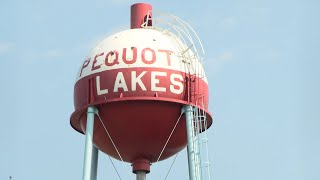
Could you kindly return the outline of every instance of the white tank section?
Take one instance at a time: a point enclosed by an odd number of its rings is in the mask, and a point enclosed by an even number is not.
[[[77,76],[76,81],[77,81],[89,75],[105,71],[124,68],[138,68],[142,67],[153,68],[161,68],[178,71],[192,74],[190,75],[200,76],[207,83],[203,68],[198,59],[196,58],[194,53],[175,35],[169,32],[166,32],[155,29],[130,29],[115,34],[105,39],[101,42],[93,49],[85,60]]]

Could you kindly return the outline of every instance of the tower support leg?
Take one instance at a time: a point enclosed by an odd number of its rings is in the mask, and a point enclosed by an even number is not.
[[[86,131],[85,136],[86,134],[85,149],[84,161],[83,172],[83,180],[96,180],[97,174],[98,154],[98,150],[93,144],[93,135],[94,125],[95,107],[91,106],[87,108],[87,118]]]
[[[195,157],[194,140],[194,132],[193,113],[193,107],[190,105],[184,105],[182,109],[182,112],[184,112],[186,117],[186,121],[187,139],[188,143],[187,147],[188,159],[189,175],[189,179],[192,180],[197,180],[196,176]]]
[[[92,155],[91,170],[91,180],[97,180],[97,175],[98,159],[98,154],[99,152],[98,147],[97,149],[94,145],[92,148]]]

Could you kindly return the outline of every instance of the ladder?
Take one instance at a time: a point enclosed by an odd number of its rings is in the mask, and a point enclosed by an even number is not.
[[[141,26],[144,28],[150,28],[162,31],[163,33],[167,33],[168,35],[173,34],[177,37],[177,45],[184,43],[180,47],[181,50],[178,55],[183,63],[186,71],[186,77],[188,80],[187,84],[188,92],[188,102],[195,102],[195,106],[192,107],[192,129],[194,130],[192,133],[192,151],[187,153],[193,157],[192,159],[194,166],[194,176],[190,180],[211,180],[210,162],[208,146],[207,127],[206,111],[197,107],[204,107],[204,96],[203,92],[198,92],[197,89],[198,84],[194,83],[191,77],[195,77],[204,80],[204,71],[202,67],[204,60],[203,58],[205,53],[201,42],[197,34],[194,30],[188,23],[176,16],[166,13],[156,11],[152,10],[153,15],[152,20],[155,25],[148,27],[146,23]],[[151,13],[150,11],[145,22],[148,22]],[[189,53],[191,49],[192,53]]]

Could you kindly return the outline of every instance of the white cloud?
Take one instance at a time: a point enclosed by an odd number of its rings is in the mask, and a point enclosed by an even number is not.
[[[237,18],[233,16],[228,16],[230,17],[225,17],[221,19],[220,24],[224,26],[233,26],[237,24]]]
[[[111,0],[112,4],[128,4],[133,1],[129,0]]]
[[[231,62],[234,58],[234,53],[231,51],[225,51],[220,54],[219,53],[216,57],[210,58],[208,58],[204,63],[204,67],[206,71],[207,77],[208,77],[217,73],[221,71],[221,69],[223,69],[224,64]]]
[[[97,7],[107,7],[111,4],[110,3],[114,5],[123,5],[132,4],[132,0],[113,0],[109,1],[103,0],[96,0],[94,1]]]
[[[222,53],[217,56],[218,57],[212,58],[212,62],[210,63],[218,64],[222,64],[228,62],[232,60],[234,56],[234,53],[230,51],[226,51]]]
[[[0,54],[9,52],[10,51],[14,49],[14,45],[15,44],[11,43],[0,42]]]
[[[39,59],[50,59],[59,57],[63,56],[63,51],[62,51],[58,49],[46,49],[48,50],[38,51],[40,50],[36,51],[28,51],[26,55],[25,56],[30,58],[28,59],[33,59],[33,60],[41,58]]]
[[[48,50],[49,51],[44,52],[43,56],[47,57],[51,57],[49,58],[54,57],[59,57],[63,55],[62,51],[55,49],[52,49]]]
[[[250,10],[256,15],[265,15],[270,13],[271,11],[271,9],[269,8],[259,7],[255,7]]]

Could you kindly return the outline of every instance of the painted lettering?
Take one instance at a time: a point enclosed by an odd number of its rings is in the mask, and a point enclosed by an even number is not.
[[[97,93],[98,95],[107,94],[108,93],[108,89],[105,89],[101,90],[100,80],[100,76],[96,76],[96,85]]]
[[[179,74],[174,74],[176,73],[171,74],[167,72],[157,71],[144,71],[140,72],[140,74],[135,71],[131,71],[131,74],[127,74],[129,75],[125,77],[123,72],[118,72],[114,80],[107,78],[114,82],[113,90],[112,93],[125,92],[132,91],[130,92],[141,91],[165,92],[170,91],[168,92],[175,94],[179,94],[183,93],[184,87],[184,79],[183,75]],[[97,95],[102,95],[110,93],[109,90],[113,88],[104,86],[102,89],[101,84],[105,83],[103,80],[101,83],[101,77],[97,75],[95,79],[96,81],[96,89]],[[131,82],[131,86],[129,88],[126,82]],[[150,84],[150,86],[146,87],[146,84]]]
[[[98,66],[94,65],[98,62],[97,58],[105,54],[104,53],[104,52],[101,53],[96,55],[92,64],[91,72],[92,71],[98,69],[101,67],[101,64],[97,65]]]
[[[105,65],[108,66],[112,66],[118,64],[119,64],[119,62],[118,58],[119,54],[118,51],[111,51],[106,55],[105,60]],[[108,61],[111,60],[111,62]]]
[[[137,58],[137,49],[136,47],[132,47],[131,49],[132,53],[132,58],[129,58],[133,60],[128,60],[127,57],[127,48],[123,48],[122,59],[124,63],[129,64],[134,64],[136,62]]]
[[[160,49],[157,51],[166,53],[167,60],[168,66],[171,66],[171,60],[170,56],[173,52],[173,51]]]
[[[152,71],[151,74],[151,91],[164,92],[166,92],[166,88],[164,87],[160,87],[156,86],[160,83],[159,79],[155,78],[158,76],[167,76],[167,73],[165,72],[156,71]]]
[[[81,69],[79,77],[81,77],[84,67],[85,68],[88,66],[91,59],[92,58],[87,58],[84,62]]]
[[[147,64],[151,64],[155,63],[156,59],[156,54],[154,50],[150,48],[144,48],[142,51],[141,56],[141,60],[142,58],[143,63]],[[151,59],[149,60],[146,59],[146,56],[149,56],[149,58],[151,54]]]
[[[113,92],[118,92],[119,88],[122,88],[124,92],[128,91],[128,89],[124,76],[122,72],[118,72],[118,75],[117,73],[116,79],[114,84],[114,88]]]
[[[183,91],[183,79],[182,75],[178,74],[171,74],[170,79],[172,85],[170,85],[170,91],[175,94],[181,94]],[[175,80],[177,79],[180,81]]]
[[[147,72],[148,71],[143,71],[137,78],[136,71],[132,71],[131,74],[131,89],[132,91],[136,91],[137,84],[139,84],[140,88],[144,91],[146,91],[146,88],[141,79]]]

